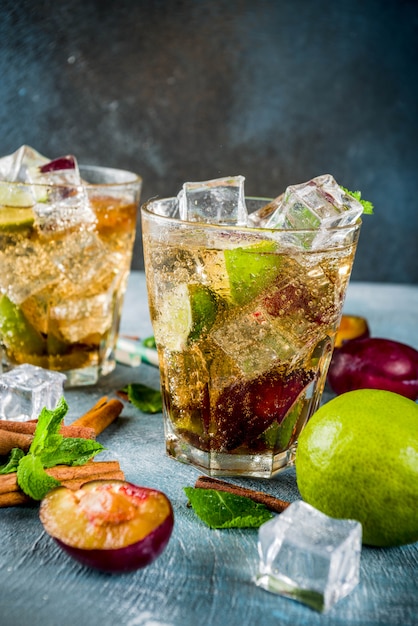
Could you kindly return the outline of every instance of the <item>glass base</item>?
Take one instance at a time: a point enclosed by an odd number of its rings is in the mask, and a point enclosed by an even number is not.
[[[66,380],[64,384],[65,389],[81,386],[90,386],[96,384],[102,376],[104,376],[110,373],[115,369],[116,363],[115,359],[109,358],[100,365],[96,363],[88,366],[69,370],[53,370],[58,371],[66,376]],[[18,365],[13,363],[11,363],[5,360],[0,361],[0,374],[11,370]],[[41,367],[43,366],[37,363],[31,363]]]
[[[115,369],[116,363],[114,359],[109,359],[99,366],[100,365],[93,365],[82,368],[62,372],[66,375],[67,379],[64,385],[65,388],[69,388],[81,386],[87,386],[96,384],[102,376],[104,376],[110,373]]]
[[[296,443],[287,450],[276,454],[270,452],[249,454],[229,453],[212,451],[206,452],[195,447],[189,443],[170,433],[166,437],[166,450],[168,455],[181,462],[195,466],[210,476],[217,477],[240,477],[270,478],[294,464],[296,450]]]

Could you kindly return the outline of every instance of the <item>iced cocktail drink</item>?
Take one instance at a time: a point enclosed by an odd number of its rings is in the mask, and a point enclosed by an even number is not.
[[[96,383],[100,375],[110,372],[114,366],[113,352],[117,336],[124,293],[130,268],[141,184],[141,179],[135,174],[120,170],[92,166],[78,167],[73,157],[64,157],[51,162],[29,148],[23,147],[15,154],[0,160],[0,338],[5,367],[27,363],[66,373],[68,386]]]
[[[320,224],[314,224],[316,212],[307,207],[291,207],[285,219],[277,214],[278,200],[238,198],[238,209],[218,199],[215,181],[209,181],[205,194],[195,194],[191,187],[176,198],[151,201],[142,207],[143,240],[150,309],[159,357],[167,453],[176,459],[193,464],[210,475],[270,477],[293,462],[299,433],[320,401],[354,258],[360,226],[361,207],[342,209],[344,220],[337,209],[332,219],[319,214]],[[303,228],[286,223],[300,218],[310,226]],[[293,200],[285,194],[286,206]],[[233,181],[225,181],[226,186],[233,186]]]

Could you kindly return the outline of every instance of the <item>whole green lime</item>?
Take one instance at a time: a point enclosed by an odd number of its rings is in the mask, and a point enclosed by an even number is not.
[[[363,543],[375,546],[397,546],[418,541],[418,404],[404,397],[388,391],[369,389],[362,389],[342,394],[323,405],[311,418],[299,438],[295,462],[298,487],[303,500],[331,517],[358,520],[363,526]]]

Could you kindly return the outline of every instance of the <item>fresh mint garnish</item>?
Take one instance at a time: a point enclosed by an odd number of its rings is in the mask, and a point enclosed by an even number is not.
[[[122,392],[127,394],[129,401],[137,408],[143,412],[152,414],[162,412],[162,396],[160,391],[139,383],[132,383],[123,388]]]
[[[52,489],[61,485],[59,481],[47,474],[39,457],[32,454],[26,454],[20,461],[17,470],[17,481],[21,489],[34,500],[40,500]]]
[[[194,511],[203,522],[212,528],[224,529],[229,528],[257,528],[273,517],[273,513],[267,509],[264,505],[257,503],[246,497],[233,494],[212,489],[205,489],[189,487],[185,487],[184,490]]]
[[[6,463],[0,466],[0,474],[6,474],[16,472],[20,459],[24,457],[25,455],[24,451],[19,448],[13,448],[10,452],[9,457]]]
[[[101,443],[90,439],[64,437],[59,433],[64,417],[68,410],[68,405],[62,396],[55,409],[51,410],[43,408],[39,416],[33,440],[27,454],[18,449],[13,449],[6,464],[0,468],[0,473],[6,473],[17,472],[17,483],[23,492],[35,500],[41,500],[51,489],[60,485],[59,481],[48,475],[45,469],[61,465],[83,465],[104,449]]]
[[[56,449],[63,439],[62,435],[58,434],[61,425],[68,410],[68,405],[63,396],[59,401],[55,409],[51,410],[44,407],[38,417],[38,420],[33,440],[28,452],[29,454],[38,455],[41,453],[46,453],[50,450]]]
[[[346,193],[350,195],[363,205],[363,212],[366,214],[373,214],[374,210],[374,208],[373,204],[369,201],[362,199],[360,191],[355,191],[353,192],[347,189],[348,188],[341,187],[345,193]]]
[[[63,438],[61,442],[56,448],[41,452],[39,457],[44,467],[49,468],[58,465],[78,466],[87,463],[91,458],[104,449],[102,445],[95,440],[79,438]]]

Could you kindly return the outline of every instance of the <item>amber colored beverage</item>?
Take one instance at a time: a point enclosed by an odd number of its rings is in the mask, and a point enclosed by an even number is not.
[[[360,225],[340,229],[343,234],[331,248],[310,250],[308,246],[289,246],[289,231],[268,231],[263,229],[220,226],[183,222],[160,214],[162,201],[147,203],[142,210],[143,239],[150,309],[159,354],[167,452],[178,460],[195,465],[211,475],[220,476],[237,475],[270,477],[293,462],[299,433],[320,401],[353,262]],[[292,236],[302,237],[310,233],[292,232]],[[257,209],[265,201],[253,201]]]
[[[7,366],[28,363],[67,373],[68,385],[92,384],[115,367],[113,352],[117,338],[123,299],[130,267],[135,234],[141,180],[134,175],[117,170],[89,167],[83,172],[94,181],[87,186],[88,206],[87,217],[67,218],[66,210],[62,210],[62,218],[47,218],[40,227],[32,207],[16,207],[16,193],[13,207],[0,206],[0,265],[2,269],[0,303],[0,337],[3,350],[3,360]],[[51,200],[51,216],[56,208]],[[24,185],[20,185],[20,194],[24,192]]]

